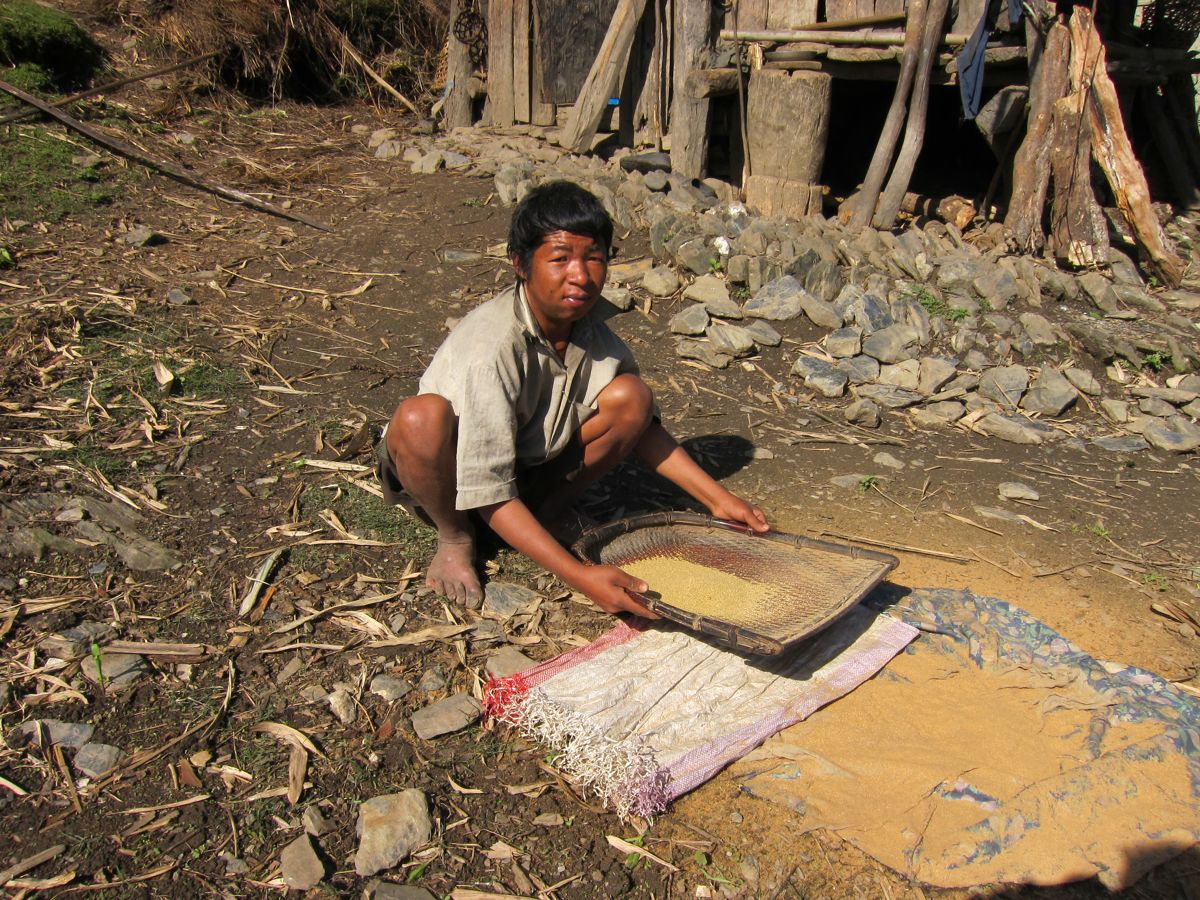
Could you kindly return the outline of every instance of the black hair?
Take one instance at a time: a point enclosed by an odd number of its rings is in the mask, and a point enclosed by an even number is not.
[[[592,237],[602,245],[606,253],[611,253],[613,233],[612,221],[600,201],[591,193],[577,184],[563,179],[545,183],[531,190],[515,209],[510,228],[507,247],[509,257],[517,260],[519,269],[528,272],[535,252],[547,235],[560,231]]]

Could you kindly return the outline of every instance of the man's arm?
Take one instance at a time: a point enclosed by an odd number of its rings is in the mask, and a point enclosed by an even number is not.
[[[757,532],[766,532],[770,527],[762,510],[737,497],[704,471],[665,429],[658,420],[653,420],[634,449],[639,458],[658,474],[670,480],[706,507],[714,517],[743,523]]]
[[[522,501],[515,498],[510,500],[480,508],[478,512],[491,529],[518,551],[561,579],[571,587],[582,592],[606,612],[628,611],[647,618],[658,618],[629,595],[626,591],[645,592],[648,588],[646,583],[625,573],[615,566],[585,564],[579,561],[550,535]]]

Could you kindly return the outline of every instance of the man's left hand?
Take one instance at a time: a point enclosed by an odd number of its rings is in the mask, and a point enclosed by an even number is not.
[[[726,500],[717,503],[710,507],[710,512],[714,517],[745,524],[754,531],[760,533],[768,531],[770,526],[762,510],[731,494]]]

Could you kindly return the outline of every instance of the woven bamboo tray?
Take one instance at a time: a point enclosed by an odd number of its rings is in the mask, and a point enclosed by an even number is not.
[[[746,582],[746,602],[733,614],[720,617],[705,609],[703,597],[676,597],[674,604],[664,602],[661,595],[669,592],[670,585],[650,586],[649,593],[633,595],[659,616],[708,635],[733,648],[757,654],[770,655],[781,653],[830,625],[861,601],[899,562],[889,554],[773,531],[760,535],[743,525],[693,513],[666,512],[631,517],[586,530],[572,548],[583,562],[625,567],[644,560],[681,560],[732,575]]]

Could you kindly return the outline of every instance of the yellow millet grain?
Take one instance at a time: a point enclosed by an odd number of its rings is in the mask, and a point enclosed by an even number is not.
[[[666,557],[651,557],[623,565],[624,571],[646,582],[650,590],[659,594],[663,602],[689,612],[737,624],[748,624],[759,620],[762,613],[761,605],[769,593],[769,585],[744,579],[730,573],[685,560]]]

